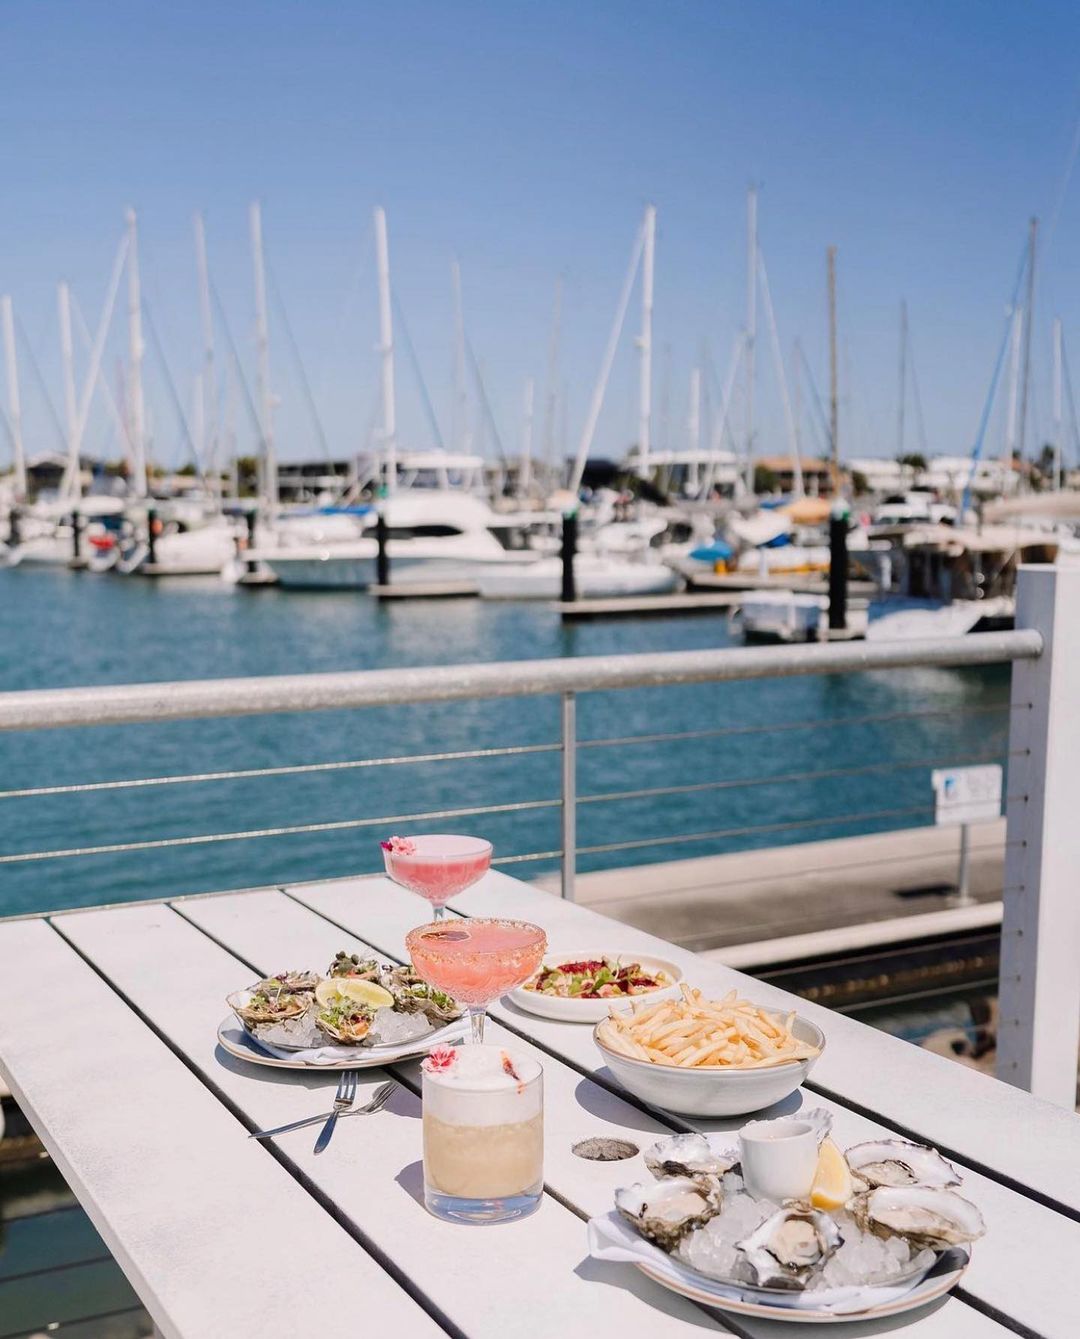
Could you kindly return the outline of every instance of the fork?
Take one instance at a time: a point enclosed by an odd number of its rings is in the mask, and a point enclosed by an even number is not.
[[[340,1115],[350,1117],[363,1114],[373,1114],[382,1109],[398,1087],[397,1082],[390,1080],[377,1087],[372,1097],[365,1105],[342,1111]],[[248,1138],[264,1139],[273,1137],[325,1121],[335,1113],[331,1112],[301,1119],[270,1129],[250,1132]]]
[[[357,1070],[346,1070],[341,1073],[332,1111],[318,1137],[313,1151],[317,1155],[323,1152],[329,1143],[339,1115],[351,1108],[355,1099],[357,1082]]]

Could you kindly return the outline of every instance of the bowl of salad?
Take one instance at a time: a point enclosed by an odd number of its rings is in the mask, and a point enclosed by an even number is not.
[[[509,997],[519,1007],[535,1014],[564,1021],[595,1023],[607,1016],[611,1007],[639,1000],[653,1001],[677,994],[684,974],[676,964],[656,957],[634,953],[599,953],[591,951],[548,953],[539,972]]]

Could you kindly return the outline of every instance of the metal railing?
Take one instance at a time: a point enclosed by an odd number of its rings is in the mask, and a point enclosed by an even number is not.
[[[397,814],[0,855],[7,863],[345,829],[481,815],[559,809],[561,833],[559,849],[502,856],[502,863],[559,858],[563,896],[573,897],[577,856],[752,834],[754,838],[862,821],[929,816],[932,806],[896,806],[864,815],[804,818],[693,833],[644,836],[578,846],[577,819],[582,806],[751,786],[874,775],[891,767],[955,765],[955,756],[666,786],[578,794],[578,750],[875,722],[893,722],[951,714],[935,709],[578,740],[577,696],[614,690],[930,667],[959,668],[1014,663],[1008,751],[1011,760],[1003,943],[1001,1074],[1071,1107],[1080,1016],[1080,899],[1072,895],[1071,871],[1080,867],[1080,826],[1072,818],[1080,786],[1080,712],[1072,712],[1067,693],[1069,661],[1080,664],[1080,570],[1026,569],[1021,575],[1017,631],[928,641],[871,642],[659,653],[388,670],[32,691],[0,694],[0,731],[23,731],[545,696],[560,698],[560,738],[555,742],[18,788],[0,791],[0,800],[219,781],[488,757],[558,753],[561,776],[558,796]]]
[[[560,695],[560,739],[552,742],[39,786],[0,789],[0,801],[477,759],[560,753],[561,782],[558,796],[494,804],[461,806],[336,820],[0,853],[0,866],[317,833],[344,832],[372,827],[557,809],[561,812],[559,848],[499,856],[502,865],[558,859],[563,897],[574,898],[577,856],[795,833],[820,828],[927,818],[932,806],[894,807],[861,814],[736,825],[724,829],[577,845],[577,817],[580,806],[836,779],[988,760],[984,755],[937,757],[584,794],[578,794],[578,750],[723,738],[757,733],[892,723],[958,714],[937,709],[579,740],[576,701],[581,693],[902,668],[983,666],[1039,655],[1040,635],[1030,631],[992,634],[976,638],[898,643],[852,643],[660,653],[274,677],[172,682],[20,692],[0,695],[0,731],[36,730],[393,706]]]

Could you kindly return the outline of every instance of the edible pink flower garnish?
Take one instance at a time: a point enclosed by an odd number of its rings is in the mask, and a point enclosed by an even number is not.
[[[519,1095],[524,1091],[525,1085],[523,1081],[514,1066],[512,1059],[508,1053],[504,1051],[501,1054],[502,1067],[505,1073],[513,1079],[517,1085],[517,1090]]]
[[[393,854],[408,855],[416,854],[416,845],[411,839],[392,835],[388,840],[381,841],[379,846]]]
[[[455,1064],[457,1057],[456,1048],[445,1045],[435,1046],[421,1064],[421,1068],[430,1073],[445,1072]]]

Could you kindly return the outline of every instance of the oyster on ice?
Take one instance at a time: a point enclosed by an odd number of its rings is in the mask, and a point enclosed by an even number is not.
[[[645,1150],[643,1156],[647,1168],[657,1177],[719,1178],[738,1163],[739,1153],[733,1148],[717,1149],[706,1135],[692,1132],[673,1135],[659,1141]]]
[[[962,1181],[955,1169],[934,1148],[900,1140],[885,1140],[859,1144],[847,1149],[846,1158],[851,1171],[871,1188],[884,1186],[893,1187],[913,1186],[942,1187],[959,1185]]]
[[[280,990],[291,993],[313,992],[319,980],[318,974],[314,972],[288,970],[276,974],[258,983],[255,989],[263,991]]]
[[[316,1015],[315,1022],[318,1029],[336,1041],[343,1043],[357,1043],[363,1040],[371,1030],[374,1014],[371,1009],[346,1000],[340,1000],[321,1009]]]
[[[856,1218],[863,1226],[880,1234],[903,1236],[913,1244],[940,1249],[973,1241],[985,1233],[985,1225],[980,1212],[975,1205],[952,1190],[928,1186],[881,1186],[856,1199],[854,1209]]]
[[[266,980],[244,991],[233,992],[226,1000],[229,1006],[249,1028],[261,1024],[281,1022],[307,1012],[311,1002],[311,994],[304,993],[298,994],[285,989],[277,980]]]
[[[784,1207],[767,1219],[748,1237],[736,1244],[753,1272],[755,1283],[760,1287],[799,1290],[805,1287],[810,1275],[832,1255],[844,1241],[834,1218],[820,1210]]]
[[[615,1201],[617,1210],[645,1236],[668,1251],[672,1251],[682,1238],[714,1217],[720,1210],[722,1201],[718,1186],[708,1188],[689,1178],[681,1177],[646,1183],[640,1183],[616,1190]]]

